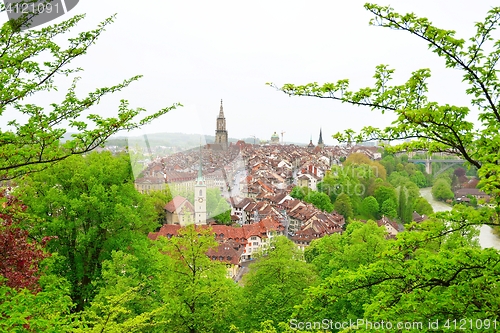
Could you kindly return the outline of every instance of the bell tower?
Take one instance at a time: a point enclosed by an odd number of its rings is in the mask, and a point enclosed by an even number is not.
[[[218,116],[217,119],[216,127],[215,140],[215,144],[217,144],[221,146],[224,151],[228,148],[228,134],[226,128],[226,121],[224,116],[222,98],[221,100],[220,111]]]

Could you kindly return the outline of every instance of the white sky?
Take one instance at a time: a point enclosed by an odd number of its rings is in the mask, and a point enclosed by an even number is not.
[[[424,42],[406,33],[367,25],[372,15],[363,8],[364,1],[325,1],[315,0],[305,1],[257,0],[249,2],[224,0],[200,1],[136,1],[82,0],[70,14],[86,13],[87,17],[77,30],[92,29],[100,21],[116,12],[117,20],[83,58],[73,64],[85,68],[80,84],[81,92],[105,85],[111,85],[136,74],[145,75],[142,79],[121,93],[109,97],[91,112],[112,116],[121,98],[128,99],[133,107],[143,107],[152,112],[178,101],[185,106],[164,116],[135,134],[162,132],[176,132],[214,134],[221,99],[223,98],[229,136],[237,138],[256,136],[268,140],[273,132],[285,131],[284,140],[307,143],[311,135],[316,144],[320,126],[326,144],[335,144],[330,135],[347,128],[358,130],[365,125],[386,126],[394,117],[342,104],[332,100],[288,96],[265,85],[266,82],[303,84],[314,81],[321,83],[349,78],[354,88],[370,85],[375,66],[383,63],[397,69],[399,83],[418,68],[432,68],[431,97],[443,103],[467,105],[468,101],[458,71],[444,69],[444,61],[428,51]],[[377,2],[382,5],[390,4],[398,12],[413,12],[420,16],[427,17],[438,27],[457,30],[457,36],[468,39],[472,34],[474,22],[481,20],[496,2],[491,0],[460,1],[456,0],[394,0]]]

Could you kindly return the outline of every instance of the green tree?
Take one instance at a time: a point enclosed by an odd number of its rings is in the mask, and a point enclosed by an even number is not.
[[[154,209],[156,213],[158,223],[163,225],[166,221],[166,216],[165,205],[173,199],[172,194],[167,186],[164,191],[150,191],[145,194],[149,199],[152,203],[154,205]]]
[[[315,283],[317,276],[313,266],[303,261],[303,253],[297,248],[295,244],[283,236],[279,236],[273,239],[272,250],[252,264],[249,273],[244,276],[244,288],[243,292],[244,306],[242,313],[245,318],[244,328],[257,329],[262,321],[271,320],[276,323],[289,321],[294,309],[294,305],[299,304],[304,296],[303,290]]]
[[[41,290],[35,294],[26,288],[18,290],[10,287],[0,282],[0,330],[3,332],[72,332],[71,323],[70,311],[72,304],[71,299],[68,295],[69,287],[63,279],[53,276],[42,276],[40,280]],[[0,280],[4,280],[1,276]]]
[[[310,189],[307,187],[294,186],[290,194],[290,196],[296,199],[303,200],[306,195],[310,192]],[[321,188],[323,184],[324,183],[320,182],[318,184],[318,188]]]
[[[379,210],[379,205],[376,199],[372,196],[367,196],[369,197],[364,198],[362,203],[361,210],[365,217],[372,218],[378,218]]]
[[[102,145],[112,135],[121,130],[130,130],[146,124],[180,105],[176,104],[162,109],[152,115],[137,119],[145,110],[141,108],[131,108],[128,101],[122,99],[117,106],[118,111],[114,117],[105,118],[95,113],[89,115],[88,110],[99,103],[107,95],[121,91],[140,78],[140,74],[113,86],[97,88],[83,96],[77,94],[79,77],[75,76],[83,69],[71,65],[87,52],[90,46],[96,42],[104,31],[114,21],[114,16],[102,21],[96,29],[69,35],[71,31],[84,19],[84,15],[76,15],[58,24],[48,25],[41,29],[31,29],[19,33],[8,21],[1,26],[0,37],[0,69],[2,73],[0,80],[0,116],[8,109],[13,120],[8,123],[8,128],[3,128],[0,132],[0,180],[18,177],[33,171],[38,171],[69,156],[86,153]],[[34,103],[32,96],[38,96],[38,93],[48,93],[58,90],[56,80],[58,75],[74,76],[73,82],[69,87],[61,101],[53,103],[47,109]],[[63,137],[70,132],[74,132],[69,140],[64,142]],[[62,40],[67,35],[67,41]]]
[[[438,179],[435,183],[432,188],[432,194],[435,199],[444,201],[450,199],[455,198],[450,185],[446,180],[442,179]]]
[[[410,178],[410,180],[414,183],[420,188],[426,187],[428,185],[427,180],[427,179],[423,173],[421,171],[417,170]]]
[[[414,206],[414,210],[419,214],[428,216],[434,213],[432,206],[429,203],[425,198],[421,197],[419,197],[416,201]]]
[[[398,199],[399,199],[398,206],[398,216],[401,220],[404,223],[408,223],[412,221],[412,215],[413,211],[414,199],[409,195],[409,191],[406,187],[400,186],[398,189],[399,194]]]
[[[224,264],[218,261],[213,261],[205,255],[209,248],[216,248],[218,244],[213,235],[211,228],[202,228],[190,225],[178,230],[178,236],[170,239],[163,237],[157,238],[156,243],[161,251],[171,259],[163,269],[167,271],[165,279],[162,284],[161,295],[164,303],[168,304],[161,318],[169,322],[164,332],[180,333],[185,332],[222,332],[229,331],[230,324],[236,317],[234,302],[238,299],[238,291],[235,283],[226,277],[226,268]]]
[[[380,207],[382,207],[383,203],[388,200],[390,199],[391,200],[395,203],[398,201],[396,192],[394,188],[390,186],[385,186],[383,185],[378,187],[375,191],[374,196],[379,204]]]
[[[352,265],[348,265],[336,258],[342,253],[342,243],[331,244],[331,236],[312,243],[306,254],[310,251],[314,254],[312,262],[318,261],[320,267],[326,267],[326,263],[348,268],[341,270],[333,268],[318,286],[314,286],[308,289],[306,299],[297,309],[296,318],[313,321],[328,318],[342,320],[360,318],[373,321],[391,318],[391,321],[426,321],[430,318],[442,320],[448,316],[466,313],[467,318],[486,318],[485,310],[497,308],[495,300],[500,291],[491,283],[481,284],[481,281],[499,281],[494,272],[498,271],[498,257],[495,250],[489,249],[481,250],[473,240],[477,233],[477,229],[466,225],[464,221],[473,221],[477,223],[485,220],[483,213],[461,206],[456,211],[440,213],[437,219],[427,221],[420,224],[412,224],[409,231],[399,233],[396,240],[383,242],[374,238],[372,244],[357,243],[373,254],[370,260],[357,265],[356,257],[344,255],[345,260],[353,260]],[[361,241],[375,236],[375,229],[361,234]],[[450,228],[462,232],[450,234]],[[478,296],[484,303],[474,301]],[[373,244],[383,244],[377,249]],[[362,252],[359,259],[366,259]],[[431,331],[428,327],[424,327],[424,331]],[[335,237],[340,240],[346,236]],[[329,246],[317,246],[322,243]],[[475,298],[470,297],[472,291]],[[355,221],[349,227],[355,226]]]
[[[357,136],[353,130],[348,130],[344,133],[337,133],[334,137],[342,142],[374,140],[393,140],[411,138],[416,139],[390,148],[393,151],[419,149],[427,149],[430,153],[441,151],[459,155],[471,165],[477,168],[482,188],[493,197],[493,201],[500,206],[500,175],[498,161],[498,148],[500,144],[500,106],[497,102],[500,98],[500,80],[497,74],[497,68],[500,51],[500,42],[493,35],[500,21],[500,7],[494,7],[489,10],[484,20],[475,24],[475,33],[467,39],[455,37],[456,31],[442,29],[434,26],[428,18],[421,18],[414,14],[399,14],[390,7],[367,3],[364,7],[375,16],[370,24],[404,32],[427,43],[429,50],[445,60],[445,67],[461,71],[463,81],[467,86],[465,92],[474,108],[480,110],[477,114],[477,125],[469,118],[472,110],[467,106],[443,104],[428,99],[430,69],[416,69],[406,82],[398,85],[393,83],[394,70],[385,64],[376,67],[373,86],[354,91],[349,90],[349,80],[340,80],[334,83],[297,85],[285,84],[278,89],[289,95],[312,96],[337,100],[355,105],[369,107],[373,110],[394,113],[396,118],[389,127],[382,129],[367,126]],[[498,214],[495,222],[499,222]]]
[[[386,216],[390,218],[395,218],[398,216],[397,209],[398,208],[396,203],[395,203],[393,199],[388,199],[383,202],[381,207],[380,208],[380,214]]]
[[[348,219],[353,217],[353,213],[352,204],[350,198],[344,193],[343,193],[338,196],[336,202],[335,200],[334,207],[335,211],[345,217],[346,222]]]
[[[311,191],[304,197],[304,201],[311,203],[316,207],[321,210],[330,213],[334,210],[334,207],[330,200],[330,198],[327,194],[315,191]]]
[[[218,205],[214,213],[214,219],[219,223],[228,225],[231,224],[231,207],[224,198],[221,197],[219,201]]]
[[[33,238],[40,240],[48,236],[57,236],[46,245],[51,252],[57,252],[66,259],[61,271],[71,284],[71,296],[76,305],[76,310],[82,310],[93,298],[100,278],[102,261],[110,258],[112,250],[125,249],[135,238],[155,230],[158,225],[154,208],[150,200],[135,190],[128,155],[124,154],[115,157],[108,152],[91,154],[84,156],[74,156],[63,161],[42,172],[35,173],[24,179],[17,190],[23,200],[28,206],[28,212],[39,218],[36,222],[24,221],[24,228],[30,228]]]
[[[390,241],[386,240],[386,232],[384,227],[379,227],[373,220],[366,223],[354,221],[347,226],[345,233],[339,234],[333,234],[314,241],[305,251],[306,260],[312,263],[319,272],[322,279],[319,285],[308,288],[304,302],[296,307],[297,311],[294,315],[297,319],[306,321],[321,320],[320,318],[328,318],[334,321],[342,322],[350,319],[355,321],[359,318],[363,318],[363,307],[365,303],[369,304],[372,294],[369,288],[359,291],[353,290],[342,295],[338,294],[328,300],[320,297],[316,298],[317,293],[324,295],[323,288],[332,289],[338,285],[330,286],[330,284],[349,272],[356,271],[361,267],[368,266],[382,259],[381,255],[388,247]]]

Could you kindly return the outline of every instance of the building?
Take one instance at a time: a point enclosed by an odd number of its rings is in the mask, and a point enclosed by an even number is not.
[[[228,146],[228,133],[226,129],[226,121],[224,115],[223,109],[222,98],[221,101],[220,110],[216,123],[216,128],[214,148],[216,148],[215,145],[219,145],[221,150],[227,150]]]
[[[307,147],[308,149],[308,150],[312,151],[315,147],[312,141],[312,137],[311,135],[310,142]]]
[[[193,223],[194,215],[194,208],[192,204],[185,198],[180,196],[175,196],[171,201],[166,204],[164,208],[166,213],[166,224],[169,225],[175,224],[177,225],[184,226]]]
[[[320,149],[324,148],[324,143],[322,137],[322,130],[320,127],[320,131],[318,143],[317,147],[321,148]]]
[[[279,143],[279,136],[275,131],[274,133],[271,137],[271,139],[270,144],[274,145],[278,145]]]

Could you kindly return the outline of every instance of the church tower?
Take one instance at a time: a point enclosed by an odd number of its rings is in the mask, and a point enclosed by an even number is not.
[[[215,138],[215,144],[217,144],[221,146],[224,151],[228,148],[228,134],[226,128],[226,122],[223,111],[222,98],[221,100],[220,111],[217,120],[217,124]]]
[[[206,204],[206,192],[207,188],[205,179],[202,173],[202,161],[201,146],[200,149],[200,160],[198,172],[198,175],[196,179],[194,188],[195,190],[194,196],[195,218],[195,224],[199,225],[200,224],[206,224],[207,219]]]
[[[324,148],[324,145],[322,137],[322,130],[320,127],[320,131],[318,143],[318,147],[322,148],[320,149]]]

